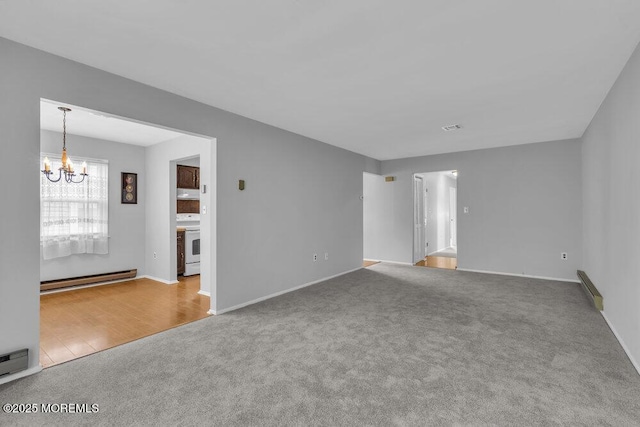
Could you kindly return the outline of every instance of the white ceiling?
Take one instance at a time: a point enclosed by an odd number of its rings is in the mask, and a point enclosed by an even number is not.
[[[0,2],[0,36],[4,37],[236,113],[382,160],[386,159],[580,137],[640,39],[640,0],[320,0],[225,0],[155,1],[8,0]],[[464,129],[444,133],[441,126],[459,123]]]
[[[63,132],[63,113],[57,108],[61,106],[71,108],[72,111],[67,113],[67,133],[77,135],[135,145],[148,146],[174,139],[185,135],[177,132],[126,120],[72,105],[43,100],[40,105],[40,115],[41,129],[59,132]]]

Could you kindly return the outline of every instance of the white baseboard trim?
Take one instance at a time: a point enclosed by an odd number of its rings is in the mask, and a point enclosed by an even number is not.
[[[341,276],[357,271],[364,267],[359,267],[354,269],[323,278],[310,282],[285,290],[281,291],[265,296],[243,303],[230,307],[219,310],[214,310],[212,309],[208,311],[209,314],[218,315],[239,309],[269,299],[291,292],[322,282]]]
[[[144,276],[139,276],[135,278],[144,278],[163,283],[163,284],[170,285],[178,284],[180,282],[176,280],[174,281],[170,281],[152,276],[148,275],[142,275]]]
[[[0,384],[4,384],[18,379],[38,373],[43,370],[43,366],[39,365],[38,366],[26,369],[26,370],[18,372],[14,374],[6,376],[0,377]]]
[[[400,265],[413,266],[413,264],[411,263],[395,261],[385,260],[370,260],[373,261],[377,261],[381,263],[385,263],[392,264]]]
[[[640,365],[634,358],[630,352],[628,348],[621,337],[618,333],[613,325],[609,320],[604,311],[600,311],[600,313],[604,319],[610,329],[618,341],[625,352],[630,361],[640,376]]]
[[[456,271],[470,272],[486,274],[504,275],[505,276],[520,277],[537,279],[567,282],[574,283],[580,283],[580,281],[576,279],[572,279],[558,278],[542,276],[519,274],[500,272],[481,270],[459,268],[458,267]]]
[[[197,293],[201,295],[209,297],[211,296],[210,292],[201,290],[200,289]]]

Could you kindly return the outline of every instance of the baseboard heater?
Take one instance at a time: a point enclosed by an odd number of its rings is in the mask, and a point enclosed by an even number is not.
[[[61,288],[85,285],[107,282],[119,280],[135,278],[137,275],[137,269],[115,272],[92,275],[71,278],[46,281],[41,281],[40,290],[43,291]]]
[[[583,289],[587,295],[593,302],[595,306],[598,310],[603,311],[603,298],[595,286],[584,271],[577,270],[577,274],[580,280]]]

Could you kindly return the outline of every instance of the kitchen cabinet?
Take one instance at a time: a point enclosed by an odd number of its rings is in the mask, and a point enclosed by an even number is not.
[[[200,179],[199,168],[197,167],[181,165],[177,165],[177,188],[195,189],[199,189],[200,185]]]
[[[177,213],[181,214],[182,213],[200,213],[200,204],[199,200],[177,200]]]
[[[177,232],[177,275],[184,274],[185,270],[185,233],[184,229]]]

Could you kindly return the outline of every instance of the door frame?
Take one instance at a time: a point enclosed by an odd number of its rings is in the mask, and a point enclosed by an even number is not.
[[[413,188],[413,236],[412,265],[424,259],[426,255],[425,206],[424,204],[425,198],[425,186],[424,179],[419,173],[414,173],[412,182]]]
[[[449,209],[450,231],[450,238],[449,247],[453,246],[457,247],[457,181],[456,183],[456,187],[449,187]]]
[[[422,195],[423,199],[424,231],[424,248],[425,256],[428,256],[429,252],[435,248],[426,246],[429,243],[433,243],[428,241],[428,228],[429,220],[428,209],[425,203],[433,204],[438,202],[434,200],[433,195],[428,193],[429,189],[426,187],[427,183],[427,178],[422,175],[435,174],[450,174],[454,171],[458,171],[458,175],[455,176],[455,222],[455,237],[456,249],[459,245],[458,238],[458,221],[460,210],[458,199],[459,198],[458,191],[460,182],[459,169],[449,169],[421,172],[416,172],[412,173],[413,180],[411,182],[413,194],[412,200],[413,204],[413,214],[414,218],[412,226],[413,227],[412,250],[412,258],[416,259],[416,249],[415,222],[416,208],[415,177],[419,175],[423,180],[423,191]],[[449,204],[448,208],[450,211],[451,203],[451,191],[448,192]],[[451,213],[445,221],[449,220],[449,228],[451,229]],[[449,247],[451,243],[451,231],[450,232]],[[457,255],[458,263],[459,265],[459,255]],[[413,260],[412,265],[418,261]],[[437,249],[437,242],[435,246]],[[436,217],[438,212],[436,211]]]

